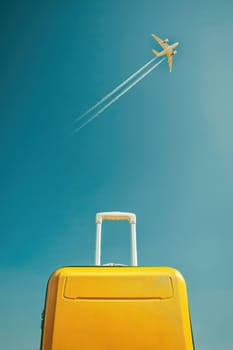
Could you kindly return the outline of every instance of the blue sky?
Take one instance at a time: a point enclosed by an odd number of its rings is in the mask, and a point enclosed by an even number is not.
[[[138,221],[139,265],[165,265],[177,267],[186,277],[196,348],[208,350],[230,350],[233,346],[232,334],[233,286],[231,275],[232,266],[233,192],[232,86],[233,76],[232,66],[233,4],[230,0],[216,1],[122,1],[49,1],[31,2],[27,0],[19,2],[9,1],[2,4],[0,13],[1,51],[0,184],[0,228],[1,242],[0,265],[2,283],[0,290],[0,348],[12,350],[16,348],[27,350],[40,347],[40,316],[43,306],[47,280],[52,271],[63,265],[93,265],[95,237],[95,213],[99,211],[118,210],[136,212]],[[72,135],[74,119],[140,67],[152,58],[151,48],[159,48],[150,36],[153,32],[172,41],[179,41],[178,54],[174,59],[174,69],[171,75],[165,62],[92,123],[76,135]],[[103,260],[129,263],[129,239],[127,223],[106,223],[104,227]]]

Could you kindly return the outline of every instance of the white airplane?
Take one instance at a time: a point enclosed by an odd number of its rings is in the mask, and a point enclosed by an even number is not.
[[[156,50],[152,50],[152,52],[156,55],[154,56],[160,57],[166,55],[167,55],[168,59],[169,69],[170,67],[170,73],[172,70],[173,55],[174,55],[178,54],[176,50],[174,50],[179,44],[179,42],[177,42],[171,45],[168,44],[169,40],[167,39],[163,40],[154,34],[152,34],[152,37],[160,44],[164,51],[158,52]]]

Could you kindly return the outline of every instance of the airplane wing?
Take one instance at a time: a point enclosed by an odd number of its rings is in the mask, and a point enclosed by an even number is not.
[[[170,54],[166,56],[168,56],[168,61],[170,72],[172,72],[172,66],[173,60],[173,56],[174,55]]]
[[[162,40],[157,36],[154,34],[152,34],[152,37],[160,44],[163,49],[166,49],[169,45],[168,44],[163,42],[163,40]]]

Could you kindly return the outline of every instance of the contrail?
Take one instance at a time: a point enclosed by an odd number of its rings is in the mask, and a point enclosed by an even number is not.
[[[77,118],[75,119],[73,123],[75,123],[82,119],[91,112],[108,99],[120,89],[124,86],[131,80],[135,77],[143,70],[149,65],[157,59],[157,57],[154,57],[153,59],[148,62],[134,73],[130,76],[104,97],[98,101],[98,102],[85,112]]]
[[[122,96],[137,84],[143,79],[150,73],[166,59],[166,57],[164,57],[164,58],[154,65],[142,75],[131,84],[119,94],[114,98],[107,104],[102,108],[95,114],[83,124],[78,128],[74,130],[74,134],[78,132],[88,124],[96,118],[103,112],[119,99]]]

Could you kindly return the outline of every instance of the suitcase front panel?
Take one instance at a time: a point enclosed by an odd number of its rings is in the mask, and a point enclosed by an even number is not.
[[[52,277],[49,283],[45,322],[49,331],[45,329],[42,350],[156,350],[193,350],[192,338],[190,324],[186,291],[184,280],[176,270],[168,268],[136,267],[81,267],[79,268],[66,268],[58,270]],[[56,298],[56,303],[52,305],[48,302]],[[54,313],[54,318],[48,317],[50,313]],[[54,284],[57,284],[57,289],[54,289]]]

